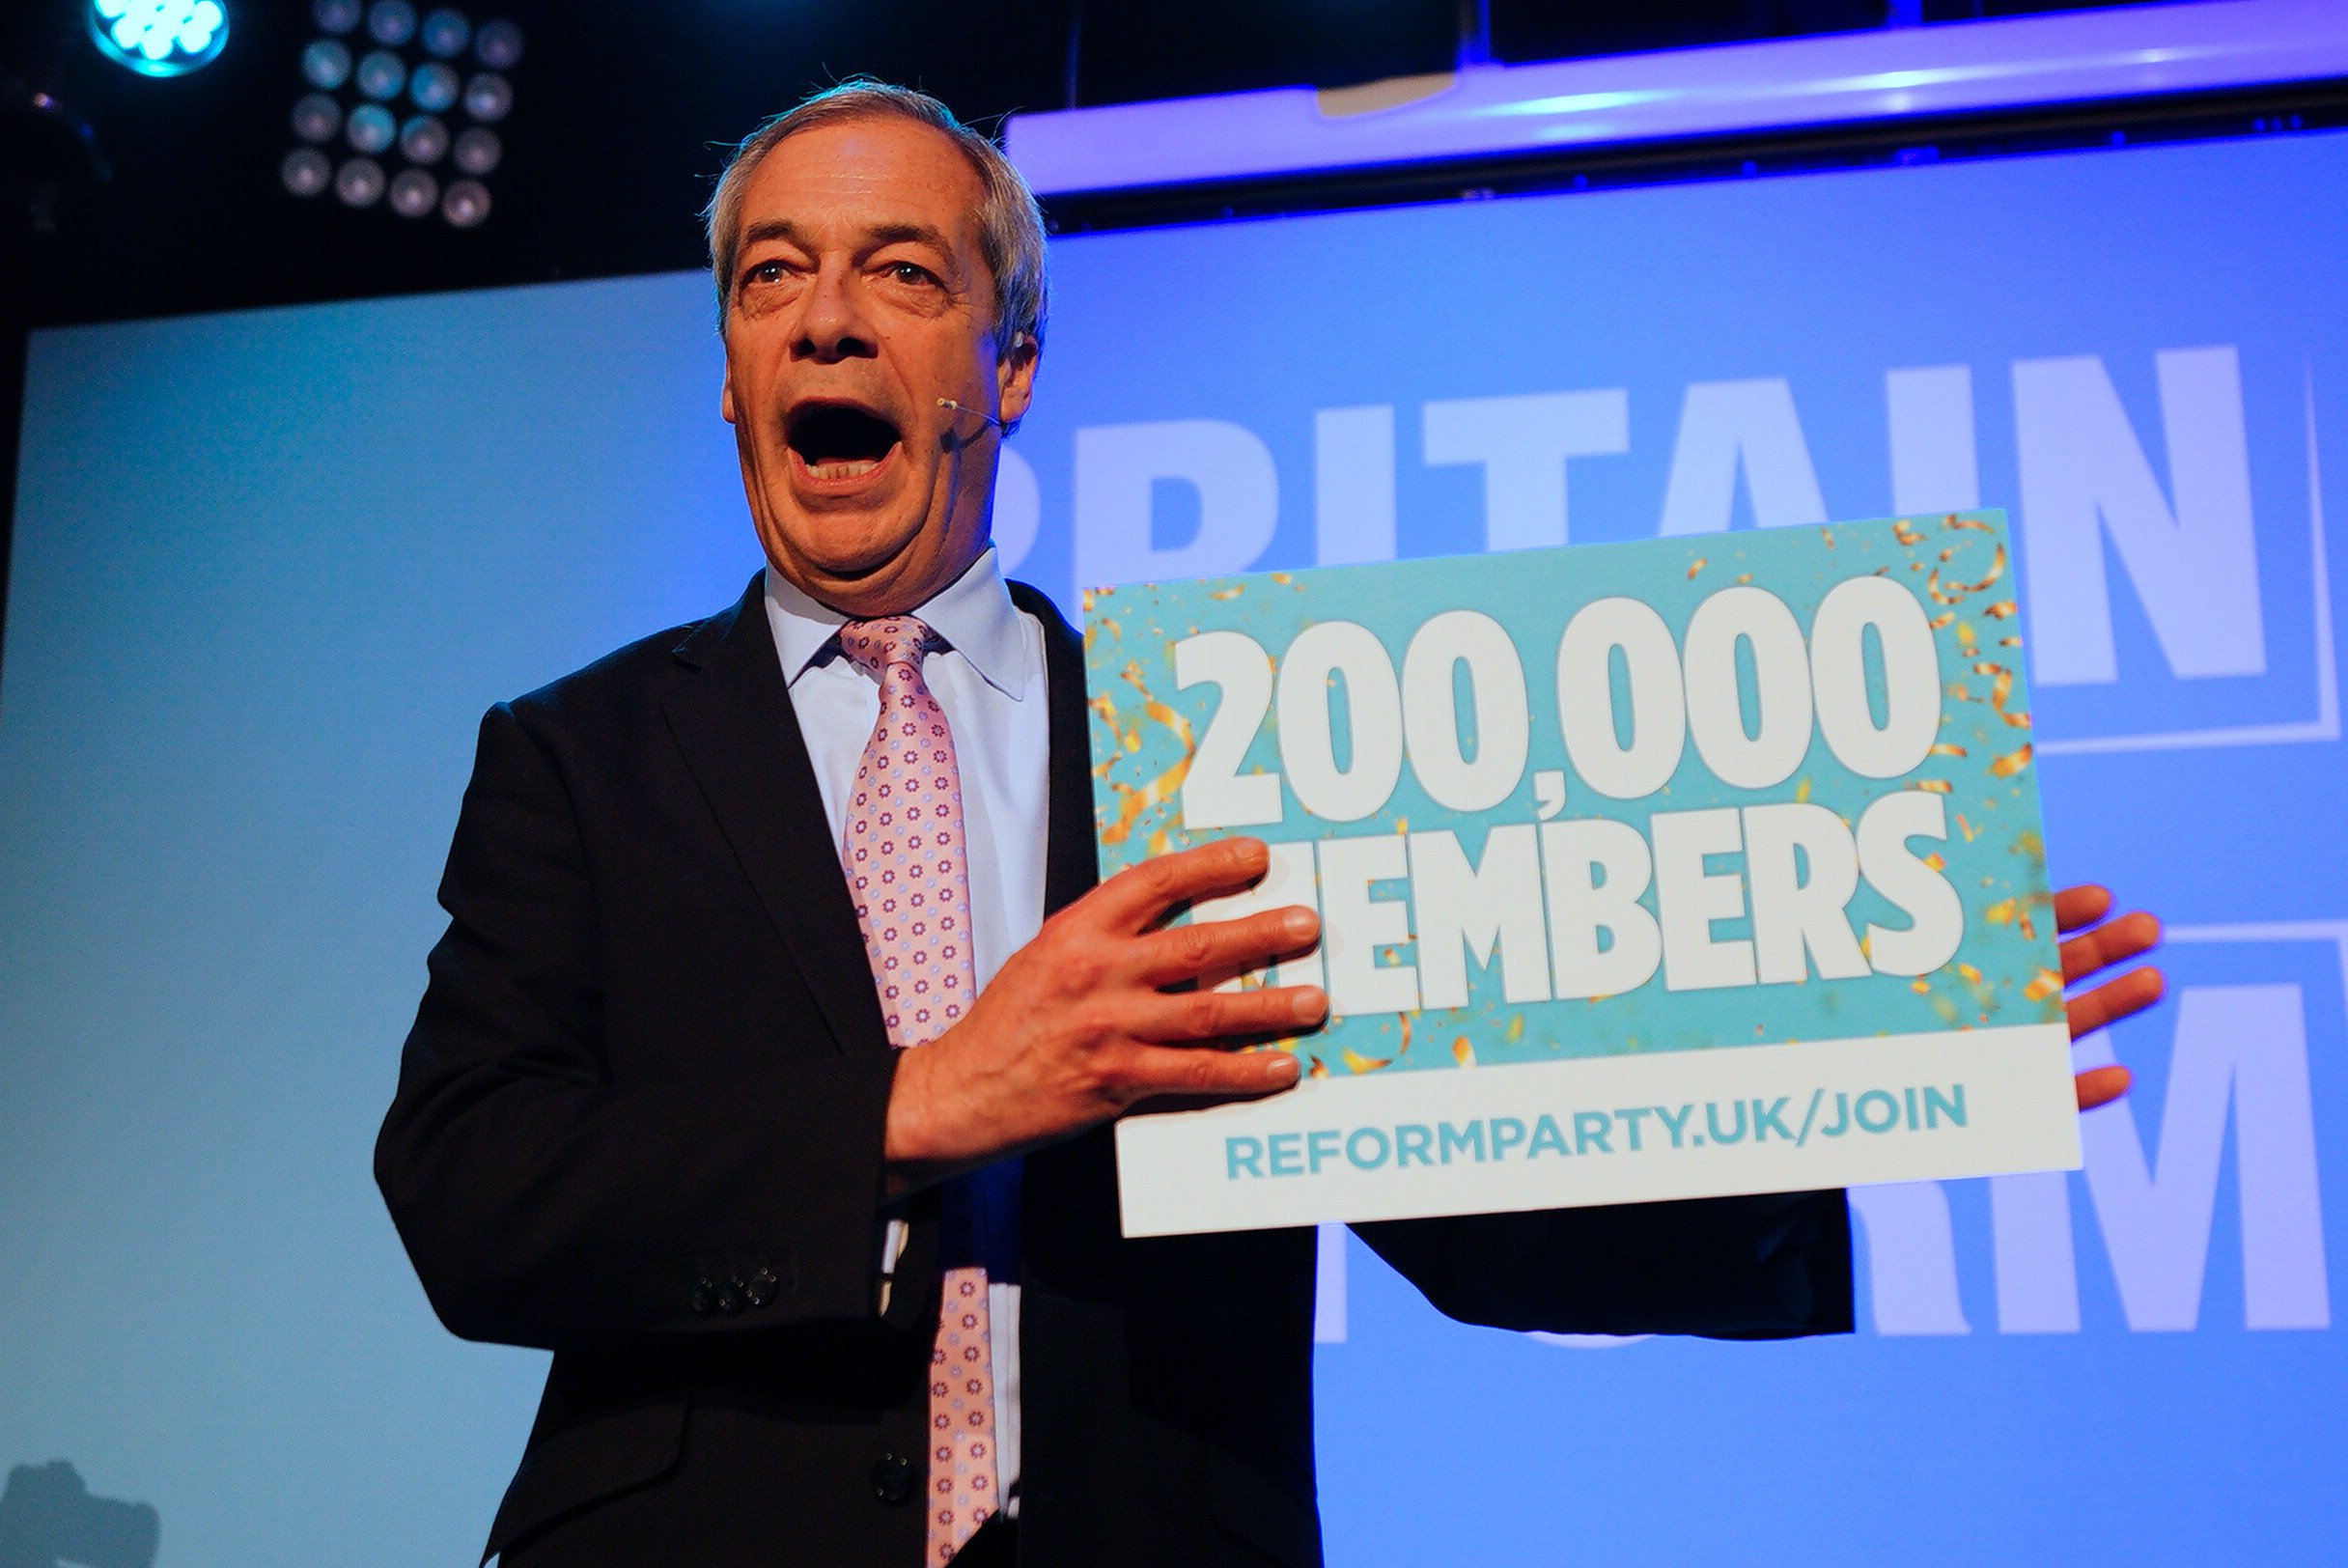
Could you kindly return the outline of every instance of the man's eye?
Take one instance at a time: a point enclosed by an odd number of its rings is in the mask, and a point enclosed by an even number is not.
[[[770,261],[756,266],[749,270],[746,281],[757,283],[772,283],[780,281],[784,270],[782,263]]]
[[[933,283],[936,280],[927,269],[913,263],[901,261],[889,264],[888,274],[894,281],[908,285],[924,285]]]

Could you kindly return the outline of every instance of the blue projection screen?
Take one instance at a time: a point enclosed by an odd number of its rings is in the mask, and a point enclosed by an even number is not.
[[[1061,239],[1039,406],[1006,459],[996,532],[1018,570],[1071,604],[1080,583],[2004,504],[2015,515],[2054,873],[2101,880],[2170,921],[2171,1000],[2080,1051],[2137,1069],[2133,1099],[2086,1118],[2084,1173],[1858,1192],[1861,1332],[1809,1343],[1555,1342],[1448,1324],[1355,1245],[1325,1246],[1319,1370],[1322,1491],[1332,1562],[2164,1563],[2337,1561],[2348,1494],[2332,1266],[2348,1203],[2348,912],[2338,685],[2319,451],[2348,465],[2348,135],[2315,135],[1316,215]],[[367,1160],[439,917],[431,900],[481,710],[650,630],[722,605],[757,566],[724,424],[706,278],[685,275],[50,331],[32,344],[0,720],[0,1466],[70,1460],[92,1491],[159,1510],[164,1566],[469,1562],[520,1448],[543,1358],[455,1342],[433,1320],[372,1189]]]

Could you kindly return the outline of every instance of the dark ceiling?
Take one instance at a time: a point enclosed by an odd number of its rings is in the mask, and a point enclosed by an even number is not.
[[[1461,0],[1185,0],[1176,6],[1076,0],[468,0],[459,11],[509,16],[525,30],[489,220],[474,230],[291,195],[280,183],[303,46],[319,36],[311,0],[228,0],[233,34],[218,61],[182,78],[140,78],[100,55],[88,31],[89,0],[19,0],[0,26],[0,214],[10,284],[0,325],[114,318],[694,266],[703,254],[696,215],[728,142],[809,90],[858,71],[924,87],[981,124],[1010,112],[1295,84],[1329,86],[1453,68],[1467,28],[1484,25],[1496,57],[1533,60],[1883,24],[1887,0],[1589,0],[1574,4]],[[2065,0],[1926,0],[1924,19],[2058,6]]]

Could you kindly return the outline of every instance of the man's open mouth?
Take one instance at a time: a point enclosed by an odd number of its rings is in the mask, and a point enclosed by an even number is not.
[[[842,480],[857,478],[877,470],[902,439],[896,425],[875,412],[851,405],[826,403],[806,405],[790,417],[786,433],[787,443],[816,480]]]

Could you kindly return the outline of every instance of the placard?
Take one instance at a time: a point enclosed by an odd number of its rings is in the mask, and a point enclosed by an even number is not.
[[[1228,984],[1323,984],[1332,1011],[1324,1029],[1269,1045],[1303,1059],[1298,1089],[1258,1102],[1126,1117],[1116,1132],[1125,1231],[1146,1235],[1567,1206],[2075,1167],[2081,1162],[2013,576],[2004,515],[1995,511],[1119,587],[1086,596],[1093,769],[1103,874],[1221,835],[1252,834],[1272,847],[1262,885],[1189,912],[1213,920],[1300,902],[1322,912],[1319,949]]]

